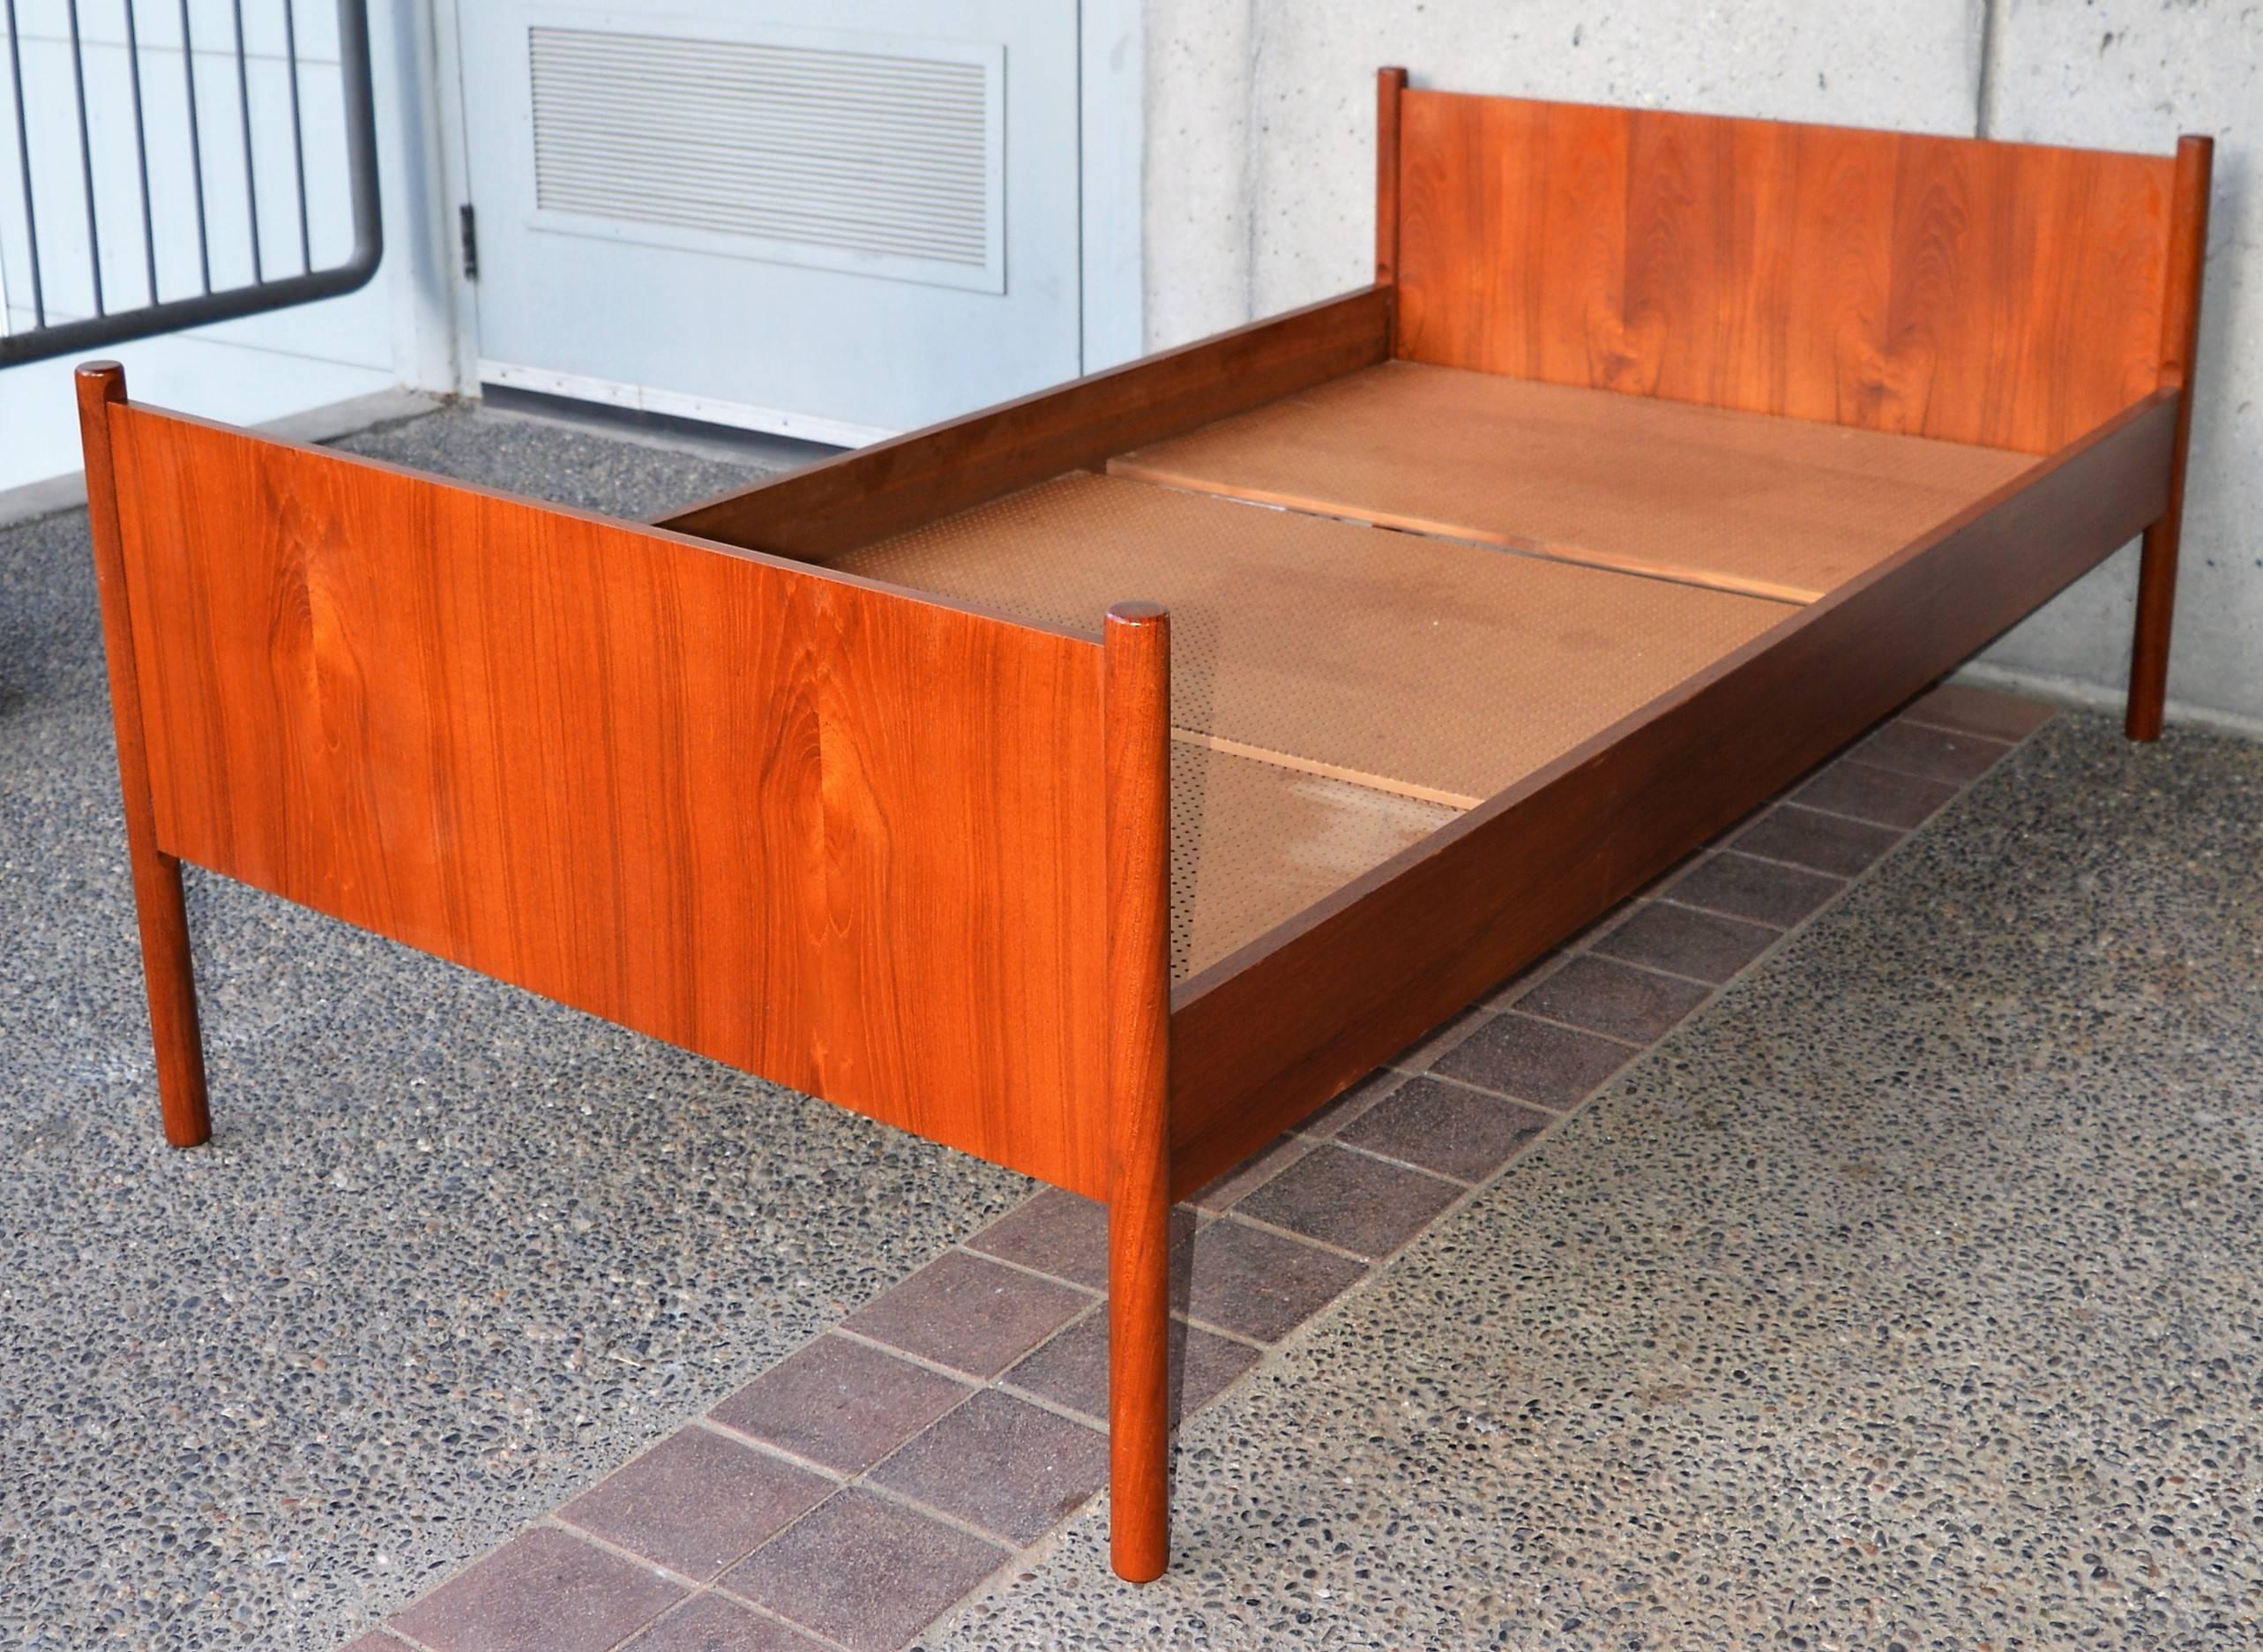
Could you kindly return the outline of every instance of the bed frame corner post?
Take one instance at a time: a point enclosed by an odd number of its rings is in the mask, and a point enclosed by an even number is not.
[[[1408,86],[1408,71],[1401,67],[1384,67],[1378,73],[1376,238],[1375,283],[1388,290],[1386,354],[1396,356],[1399,340],[1397,280],[1400,240],[1401,95]]]
[[[206,1087],[179,862],[158,846],[112,446],[111,407],[127,400],[123,370],[115,362],[91,362],[75,370],[89,512],[131,876],[141,942],[164,1134],[176,1148],[198,1146],[211,1136]]]
[[[1165,1570],[1169,1551],[1169,616],[1157,603],[1125,602],[1109,608],[1105,624],[1103,691],[1106,900],[1106,1100],[1110,1156],[1109,1226],[1109,1404],[1112,1565],[1118,1575],[1136,1583],[1150,1581]]]
[[[2162,724],[2191,423],[2212,171],[2213,139],[2190,135],[2181,138],[2176,155],[2160,355],[2160,385],[2179,392],[2165,512],[2144,534],[2125,720],[2125,734],[2135,741],[2157,739]]]

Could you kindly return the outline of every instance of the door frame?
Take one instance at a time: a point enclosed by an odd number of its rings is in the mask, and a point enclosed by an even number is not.
[[[1087,375],[1136,358],[1144,352],[1144,19],[1142,0],[1078,0],[1079,370]],[[461,9],[482,0],[423,0],[429,11],[439,168],[445,192],[440,214],[446,244],[437,262],[447,281],[446,309],[452,321],[455,390],[476,398],[482,384],[476,282],[465,275],[458,207],[470,199],[467,109],[459,29]],[[621,405],[628,389],[551,375],[554,385],[523,384]],[[855,441],[885,433],[835,427],[833,439]],[[735,409],[706,406],[712,422],[739,424]],[[806,420],[789,433],[826,439]],[[696,407],[655,408],[701,418]]]

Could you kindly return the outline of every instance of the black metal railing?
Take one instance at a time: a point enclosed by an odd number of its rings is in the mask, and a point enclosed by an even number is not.
[[[377,268],[383,249],[366,0],[338,0],[338,44],[352,245],[343,262],[315,267],[300,81],[299,44],[292,0],[281,0],[297,233],[297,270],[268,276],[273,261],[261,243],[259,179],[243,0],[230,0],[250,281],[214,289],[213,232],[206,211],[204,135],[199,116],[190,0],[177,0],[184,79],[185,128],[177,136],[187,146],[200,289],[172,299],[159,295],[159,241],[151,187],[151,138],[145,103],[137,0],[123,0],[146,302],[112,310],[105,301],[93,126],[90,123],[78,0],[63,0],[76,114],[76,146],[84,209],[93,313],[59,319],[50,315],[49,273],[41,268],[33,128],[26,113],[22,39],[18,29],[18,0],[0,0],[0,19],[5,20],[33,322],[29,329],[0,333],[0,367],[66,355],[342,295],[365,285]]]

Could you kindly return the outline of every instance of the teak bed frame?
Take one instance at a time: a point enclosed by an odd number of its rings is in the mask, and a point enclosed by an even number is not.
[[[114,364],[79,370],[79,404],[123,794],[167,1139],[188,1147],[210,1131],[179,867],[184,860],[1109,1204],[1114,1565],[1128,1579],[1154,1577],[1167,1559],[1169,1207],[1689,853],[2142,531],[2128,732],[2151,739],[2161,724],[2208,195],[2209,140],[2187,137],[2172,159],[1423,92],[1380,76],[1377,283],[1358,292],[633,525],[136,406]]]

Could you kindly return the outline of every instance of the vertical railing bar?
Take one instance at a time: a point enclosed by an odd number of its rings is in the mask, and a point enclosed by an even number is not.
[[[102,286],[94,180],[77,0],[66,0],[66,13],[71,52],[87,232],[93,314],[97,317],[107,315]]]
[[[253,284],[257,285],[265,279],[262,265],[250,104],[249,100],[247,52],[243,18],[242,0],[232,0],[240,109],[241,113]]]
[[[143,93],[134,0],[123,0],[131,79],[149,303],[153,305],[160,302],[157,264],[146,145]]]
[[[15,0],[4,0],[9,38],[12,92],[21,181],[24,197],[35,329],[45,328],[46,321],[27,131]]]
[[[92,312],[58,319],[48,314],[36,219],[38,168],[30,156],[31,113],[23,93],[26,78],[17,0],[0,0],[0,17],[9,31],[9,58],[0,95],[16,92],[16,131],[34,295],[26,307],[38,318],[31,329],[0,318],[0,364],[35,362],[357,291],[374,277],[385,254],[366,0],[336,0],[353,235],[351,254],[332,268],[288,272],[287,252],[277,274],[266,275],[266,228],[258,218],[258,155],[255,142],[245,144],[245,182],[252,200],[251,241],[259,273],[215,292],[210,258],[210,190],[204,176],[193,7],[202,0],[178,0],[203,292],[112,309],[101,258],[102,183],[93,176],[93,114],[106,93],[100,77],[103,36],[86,37],[82,0],[70,0],[68,40],[48,40],[41,47],[71,50],[93,277],[101,284]],[[142,191],[143,263],[153,283],[165,275],[165,257],[154,242],[157,185],[167,182],[161,153],[153,173],[149,148],[152,95],[141,72],[141,4],[154,4],[168,17],[164,0],[116,0],[124,11],[124,36],[136,118],[137,185]],[[304,87],[298,87],[292,169],[302,220],[301,253],[311,260],[312,180],[303,150]],[[250,41],[241,0],[233,4],[239,108],[249,123]],[[42,91],[61,91],[62,76],[34,52],[30,78]],[[297,69],[296,4],[290,0],[284,56]],[[0,209],[0,234],[13,252],[14,219]],[[94,73],[88,70],[89,44],[96,49]],[[122,210],[112,180],[110,206]],[[0,275],[20,276],[10,264]],[[10,295],[0,288],[0,311]]]
[[[0,340],[5,340],[14,331],[8,297],[8,284],[6,261],[4,247],[0,247]],[[9,24],[10,43],[12,50],[15,44],[14,26],[11,14]]]
[[[178,0],[187,105],[189,143],[191,165],[201,284],[205,295],[213,292],[205,191],[202,175],[201,146],[189,0]]]
[[[311,257],[310,221],[300,101],[299,72],[295,45],[295,0],[281,0],[285,33],[287,67],[289,83],[294,161],[297,194],[298,217],[303,272],[311,273],[314,267]]]
[[[354,182],[351,191],[354,246],[353,263],[365,263],[372,271],[382,254],[384,237],[376,145],[367,0],[337,0],[338,42],[345,101],[345,131],[347,168]]]

